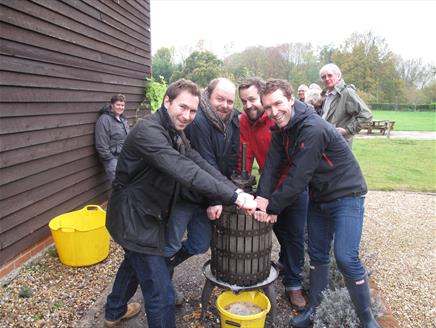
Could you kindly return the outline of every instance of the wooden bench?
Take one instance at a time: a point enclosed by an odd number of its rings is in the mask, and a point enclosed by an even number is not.
[[[373,132],[378,130],[382,135],[385,135],[386,131],[391,132],[389,131],[393,130],[395,123],[395,121],[385,120],[373,120],[369,125],[367,128],[367,134],[372,134]]]

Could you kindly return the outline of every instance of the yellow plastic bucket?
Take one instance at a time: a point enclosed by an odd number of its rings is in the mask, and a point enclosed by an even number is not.
[[[226,291],[219,295],[216,302],[220,315],[222,328],[242,327],[247,328],[259,328],[264,327],[266,316],[270,310],[271,306],[269,299],[262,293],[258,291],[243,292],[236,294],[230,291]],[[238,302],[254,303],[263,310],[255,315],[239,315],[228,312],[225,308],[229,305]]]
[[[105,259],[109,253],[109,245],[110,237],[105,225],[106,213],[99,205],[86,205],[83,209],[63,214],[52,219],[49,223],[49,227],[51,231],[60,261],[64,264],[70,266],[88,266],[99,262]]]

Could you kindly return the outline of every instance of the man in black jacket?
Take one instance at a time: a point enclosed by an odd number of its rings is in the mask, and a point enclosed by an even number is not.
[[[267,114],[276,124],[272,132],[272,139],[264,170],[259,183],[257,202],[259,210],[255,212],[255,219],[265,222],[275,222],[279,213],[286,207],[293,203],[299,193],[309,186],[309,202],[308,225],[310,268],[310,298],[308,307],[304,313],[290,320],[293,327],[306,327],[312,324],[313,315],[321,300],[321,294],[328,284],[329,253],[332,240],[334,239],[334,252],[338,267],[342,274],[361,323],[365,327],[379,327],[370,309],[370,297],[366,272],[359,258],[359,247],[362,231],[364,207],[364,196],[368,190],[359,166],[346,141],[333,126],[318,116],[312,108],[300,102],[296,102],[290,84],[283,80],[268,80],[262,94],[262,104]],[[281,163],[287,159],[290,163],[287,176],[278,187],[274,189],[281,172]]]
[[[239,124],[238,113],[234,106],[236,88],[233,82],[224,78],[218,78],[211,81],[206,90],[202,91],[198,113],[194,121],[187,128],[185,132],[193,148],[210,164],[228,178],[236,169],[239,147]],[[184,188],[169,221],[167,240],[165,251],[173,268],[192,256],[206,252],[209,248],[212,233],[210,220],[218,219],[223,207],[215,201],[211,203],[201,195],[187,192]],[[183,301],[182,293],[177,293],[177,305]],[[187,230],[187,239],[182,240]]]
[[[218,200],[225,204],[235,204],[252,212],[257,204],[250,195],[238,191],[236,187],[203,159],[197,152],[191,149],[183,131],[196,115],[200,94],[197,86],[189,80],[179,80],[168,87],[162,107],[154,114],[137,123],[126,139],[119,159],[111,197],[108,204],[107,219],[106,225],[113,239],[125,249],[125,257],[118,270],[112,292],[107,299],[105,314],[105,326],[115,326],[120,320],[130,318],[139,312],[141,306],[137,303],[126,304],[133,295],[140,284],[149,328],[175,328],[175,303],[174,292],[164,255],[165,234],[168,218],[178,196],[180,186],[192,189],[210,198]]]

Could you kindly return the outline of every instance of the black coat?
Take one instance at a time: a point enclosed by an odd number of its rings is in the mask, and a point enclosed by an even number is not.
[[[157,112],[137,123],[125,141],[123,149],[119,157],[115,180],[113,184],[113,192],[108,203],[107,220],[106,225],[113,239],[123,247],[136,252],[155,255],[162,255],[165,243],[165,230],[167,221],[178,194],[179,184],[187,188],[191,188],[210,198],[218,199],[224,204],[230,204],[236,187],[210,165],[194,150],[187,144],[182,141],[182,137],[174,128],[164,107]]]
[[[278,214],[286,207],[292,204],[298,194],[303,192],[308,185],[311,202],[328,202],[343,197],[361,195],[367,193],[367,187],[358,163],[346,141],[337,131],[334,126],[324,120],[310,107],[296,100],[292,117],[286,128],[280,129],[275,125],[272,129],[272,139],[264,170],[259,183],[257,194],[270,200],[266,212],[273,214]],[[276,184],[282,171],[283,163],[290,162],[288,173],[282,183],[274,190]]]

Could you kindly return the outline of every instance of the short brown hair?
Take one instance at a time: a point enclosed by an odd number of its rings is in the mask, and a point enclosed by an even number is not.
[[[169,101],[172,101],[179,96],[180,92],[187,91],[192,95],[199,98],[200,100],[200,91],[197,85],[193,82],[189,80],[184,79],[180,79],[170,84],[167,89],[165,95],[169,97]]]
[[[291,85],[288,81],[280,79],[269,79],[265,84],[265,85],[262,91],[262,96],[265,95],[273,93],[278,90],[282,91],[284,96],[289,100],[290,100],[294,93],[293,89]]]
[[[110,104],[114,104],[118,101],[122,102],[126,102],[126,97],[122,94],[117,94],[112,96],[110,102],[112,103]]]
[[[250,88],[251,86],[255,86],[255,87],[260,95],[265,84],[265,82],[258,78],[252,78],[244,81],[239,85],[238,90],[240,92],[242,90]]]

